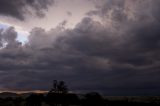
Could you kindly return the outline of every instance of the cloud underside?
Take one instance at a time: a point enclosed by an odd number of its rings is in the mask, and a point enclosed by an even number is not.
[[[96,9],[88,13],[89,16],[95,15],[100,17],[104,23],[98,22],[89,17],[84,18],[80,23],[78,23],[74,29],[64,29],[63,26],[47,31],[41,28],[34,28],[31,32],[28,39],[29,41],[23,46],[16,38],[17,34],[13,27],[8,29],[0,31],[0,43],[1,47],[0,52],[0,88],[3,89],[28,90],[33,89],[48,90],[53,79],[58,79],[66,81],[72,90],[96,90],[105,92],[112,91],[109,93],[113,94],[117,93],[126,94],[148,94],[160,93],[159,89],[160,77],[160,58],[159,54],[160,42],[160,16],[158,13],[160,9],[158,4],[160,3],[159,0],[147,0],[143,1],[139,0],[134,1],[130,0],[100,0]],[[155,90],[158,92],[147,92]]]
[[[44,17],[45,13],[45,12],[52,3],[53,5],[54,0],[1,0],[0,3],[0,15],[11,17],[21,20],[24,20],[26,15],[28,14],[32,15],[34,14],[38,16],[39,17]]]

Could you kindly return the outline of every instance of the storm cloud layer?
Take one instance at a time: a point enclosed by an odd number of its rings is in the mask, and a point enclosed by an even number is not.
[[[0,0],[0,14],[4,16],[10,16],[16,18],[20,20],[24,20],[25,19],[25,15],[28,14],[33,14],[33,13],[40,17],[43,17],[44,15],[44,10],[47,10],[48,9],[48,5],[49,6],[55,1],[51,0]]]
[[[160,0],[101,0],[96,2],[96,9],[87,13],[88,17],[83,18],[73,29],[66,29],[62,26],[47,31],[41,28],[35,28],[31,31],[26,44],[22,45],[16,39],[17,34],[13,27],[6,30],[0,30],[0,47],[1,45],[0,54],[0,89],[17,90],[48,90],[51,85],[52,80],[57,79],[66,81],[70,89],[78,91],[98,91],[110,95],[160,95],[160,56],[159,57],[160,49],[160,16],[158,13],[160,9],[159,6]],[[95,21],[90,17],[94,15],[98,16],[102,21]]]

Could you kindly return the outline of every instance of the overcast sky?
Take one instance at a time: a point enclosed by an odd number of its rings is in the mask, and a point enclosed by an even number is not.
[[[160,12],[160,0],[0,0],[0,91],[15,91],[44,90],[49,90],[52,85],[52,81],[55,79],[60,80],[64,80],[72,91],[85,92],[96,91],[106,95],[160,95],[160,17],[159,10]]]

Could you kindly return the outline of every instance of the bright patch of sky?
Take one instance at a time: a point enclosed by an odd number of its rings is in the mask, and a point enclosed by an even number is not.
[[[66,28],[74,28],[74,27],[77,23],[81,21],[81,19],[85,17],[87,12],[94,9],[94,3],[88,0],[57,0],[55,4],[49,8],[50,9],[46,12],[46,16],[43,18],[35,18],[35,16],[28,16],[26,22],[24,22],[26,27],[31,29],[35,27],[41,27],[47,30],[57,27],[57,25],[58,25],[64,21],[66,21]]]
[[[1,24],[0,22],[0,29],[4,29],[8,28],[8,26],[4,24]]]
[[[39,18],[33,15],[30,15],[26,16],[26,20],[22,21],[9,17],[5,17],[1,16],[0,18],[0,22],[1,24],[0,28],[6,28],[10,26],[16,27],[15,28],[18,33],[18,37],[17,39],[23,43],[24,43],[27,41],[27,37],[29,34],[29,33],[33,28],[38,27],[44,28],[45,30],[49,30],[56,27],[64,22],[65,22],[64,27],[67,28],[74,28],[76,24],[80,22],[82,19],[83,18],[87,16],[86,13],[90,11],[95,9],[95,6],[93,2],[89,0],[56,0],[56,3],[48,9],[45,14],[47,15],[43,18]],[[4,23],[1,23],[2,22]]]
[[[22,42],[23,45],[26,41],[27,43],[27,36],[30,34],[28,32],[23,30],[20,26],[12,25],[11,25],[7,23],[0,22],[0,29],[4,29],[4,30],[8,28],[9,27],[14,26],[15,30],[16,31],[18,36],[17,35],[17,40],[21,42]]]

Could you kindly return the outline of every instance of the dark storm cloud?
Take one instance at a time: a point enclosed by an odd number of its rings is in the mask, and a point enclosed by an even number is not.
[[[10,48],[17,47],[22,44],[16,40],[17,36],[17,32],[15,31],[13,27],[11,27],[5,30],[1,29],[0,34],[0,41],[1,47],[5,46],[7,48],[12,47]]]
[[[160,77],[160,55],[159,57],[160,49],[160,29],[159,16],[157,12],[159,8],[156,2],[150,0],[142,2],[139,0],[134,1],[130,0],[122,0],[122,3],[118,0],[103,1],[103,5],[97,8],[97,15],[101,17],[104,23],[98,22],[88,17],[84,18],[74,29],[64,29],[63,25],[49,31],[46,31],[41,28],[35,28],[30,32],[29,41],[24,45],[20,45],[18,41],[16,41],[16,33],[13,28],[8,28],[10,29],[0,31],[0,44],[4,46],[0,51],[0,61],[1,89],[17,89],[22,90],[35,89],[48,90],[51,85],[50,83],[54,79],[65,80],[73,90],[92,91],[100,91],[107,94],[122,95],[133,95],[148,94],[159,95],[160,93],[159,89]],[[111,24],[109,28],[106,23],[109,18],[113,24]],[[146,2],[151,5],[145,10],[146,6]],[[13,43],[19,45],[15,46],[7,46]],[[110,3],[110,7],[103,7],[108,3]],[[11,79],[12,83],[7,82]],[[132,10],[135,10],[132,15]],[[111,13],[109,16],[107,12]],[[132,6],[129,6],[131,2]],[[154,89],[157,92],[153,92]],[[126,9],[131,11],[126,11]]]
[[[28,14],[35,13],[37,16],[42,17],[44,16],[44,10],[47,10],[49,5],[50,5],[55,1],[53,0],[0,0],[0,15],[6,16],[10,16],[18,19],[23,20],[25,19],[25,14]],[[29,9],[30,8],[32,9]]]

